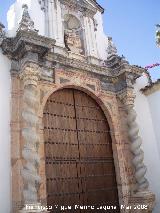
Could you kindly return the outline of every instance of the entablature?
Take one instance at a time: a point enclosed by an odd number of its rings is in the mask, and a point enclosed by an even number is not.
[[[133,85],[136,79],[141,76],[144,70],[140,67],[128,65],[130,64],[122,58],[118,57],[115,61],[119,60],[118,66],[110,66],[108,67],[104,65],[103,66],[99,60],[99,64],[95,64],[90,61],[87,57],[79,58],[78,59],[70,56],[65,48],[55,46],[55,40],[45,37],[38,35],[38,32],[33,31],[29,31],[19,30],[15,38],[5,38],[3,41],[1,46],[4,54],[8,56],[12,61],[12,67],[11,71],[19,73],[21,69],[24,64],[32,62],[38,64],[41,68],[42,72],[41,79],[54,82],[54,74],[57,69],[61,69],[72,72],[77,72],[86,73],[100,80],[102,87],[102,89],[114,92],[117,92],[127,87],[133,88]]]

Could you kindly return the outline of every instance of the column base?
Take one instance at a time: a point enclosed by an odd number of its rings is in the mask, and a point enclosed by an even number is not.
[[[131,196],[130,200],[129,201],[129,205],[132,206],[132,211],[134,208],[134,213],[141,213],[139,212],[147,213],[151,213],[154,207],[155,203],[155,196],[152,192],[148,191],[139,191],[137,192]]]
[[[50,212],[46,210],[44,206],[41,205],[41,203],[38,203],[34,204],[26,204],[24,208],[21,210],[19,210],[19,213],[48,213]]]

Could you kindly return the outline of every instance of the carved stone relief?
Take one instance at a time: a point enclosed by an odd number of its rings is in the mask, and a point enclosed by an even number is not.
[[[69,51],[74,52],[72,53],[83,54],[84,52],[83,47],[83,43],[82,30],[80,21],[74,16],[72,15],[65,15],[64,18],[64,38],[66,47],[68,50]]]

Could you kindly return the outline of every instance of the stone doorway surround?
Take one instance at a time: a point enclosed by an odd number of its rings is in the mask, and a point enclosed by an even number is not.
[[[82,91],[86,93],[96,100],[103,110],[108,121],[111,129],[112,144],[118,189],[120,205],[149,204],[150,208],[147,212],[151,212],[153,205],[154,197],[152,193],[148,191],[148,185],[145,190],[141,189],[139,193],[133,193],[136,186],[135,168],[132,162],[134,155],[130,150],[130,141],[128,137],[128,131],[126,123],[127,113],[124,104],[121,100],[130,102],[126,104],[133,104],[134,97],[131,90],[124,93],[117,97],[117,95],[111,92],[101,90],[100,83],[96,78],[90,78],[77,72],[75,73],[63,70],[55,69],[55,83],[42,80],[37,81],[39,77],[39,73],[37,71],[38,66],[30,62],[25,66],[26,78],[23,77],[23,82],[17,73],[12,74],[12,119],[11,123],[12,143],[12,193],[13,208],[16,209],[24,205],[23,193],[24,189],[23,177],[21,173],[23,170],[23,164],[28,158],[24,159],[23,155],[25,140],[22,134],[25,121],[22,115],[24,103],[24,79],[28,81],[27,74],[30,82],[31,80],[33,84],[37,84],[37,96],[36,96],[38,107],[36,115],[38,119],[38,126],[36,134],[39,138],[37,153],[33,153],[40,158],[39,166],[37,175],[41,178],[39,189],[37,191],[37,201],[44,205],[46,204],[46,186],[45,161],[43,131],[43,110],[46,102],[50,95],[59,89],[68,88],[74,88]],[[66,83],[59,83],[62,78],[66,80]],[[87,85],[89,84],[96,88],[93,90]],[[34,78],[34,73],[38,74],[38,78]],[[127,212],[123,208],[121,212]],[[34,83],[35,79],[37,83]]]
[[[70,56],[65,48],[56,46],[54,40],[39,35],[34,29],[33,23],[27,27],[22,22],[15,38],[10,38],[4,37],[1,46],[4,54],[8,56],[12,61],[11,73],[12,83],[11,105],[12,109],[11,126],[11,153],[12,175],[12,212],[43,212],[35,208],[38,205],[46,205],[46,186],[45,163],[44,149],[43,126],[42,117],[43,119],[43,110],[47,100],[51,94],[60,89],[67,88],[74,88],[83,91],[96,100],[102,109],[109,123],[111,132],[113,152],[120,205],[132,206],[132,210],[128,210],[123,207],[120,212],[152,212],[154,204],[154,196],[149,190],[148,182],[145,177],[146,169],[143,163],[143,153],[141,149],[141,140],[138,134],[138,127],[136,123],[136,113],[134,110],[134,84],[136,79],[142,75],[144,69],[136,66],[132,66],[123,58],[114,53],[109,55],[106,61],[106,65],[102,66],[101,60],[96,59],[96,64],[89,62],[89,58],[85,57],[81,60]],[[133,210],[135,204],[143,204],[148,206],[148,210]],[[23,207],[27,204],[31,204],[35,206],[34,211],[28,211]],[[97,60],[100,62],[98,66]]]

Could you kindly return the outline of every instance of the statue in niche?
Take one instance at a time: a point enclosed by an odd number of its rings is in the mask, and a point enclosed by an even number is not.
[[[71,30],[66,32],[65,30],[65,43],[68,50],[75,53],[82,54],[83,51],[82,46],[81,40],[79,36],[80,35],[75,34],[77,33]]]
[[[80,23],[78,19],[72,15],[65,15],[64,20],[64,39],[66,48],[70,51],[74,53],[81,54],[83,54],[84,50],[83,52],[82,37],[82,32]]]

